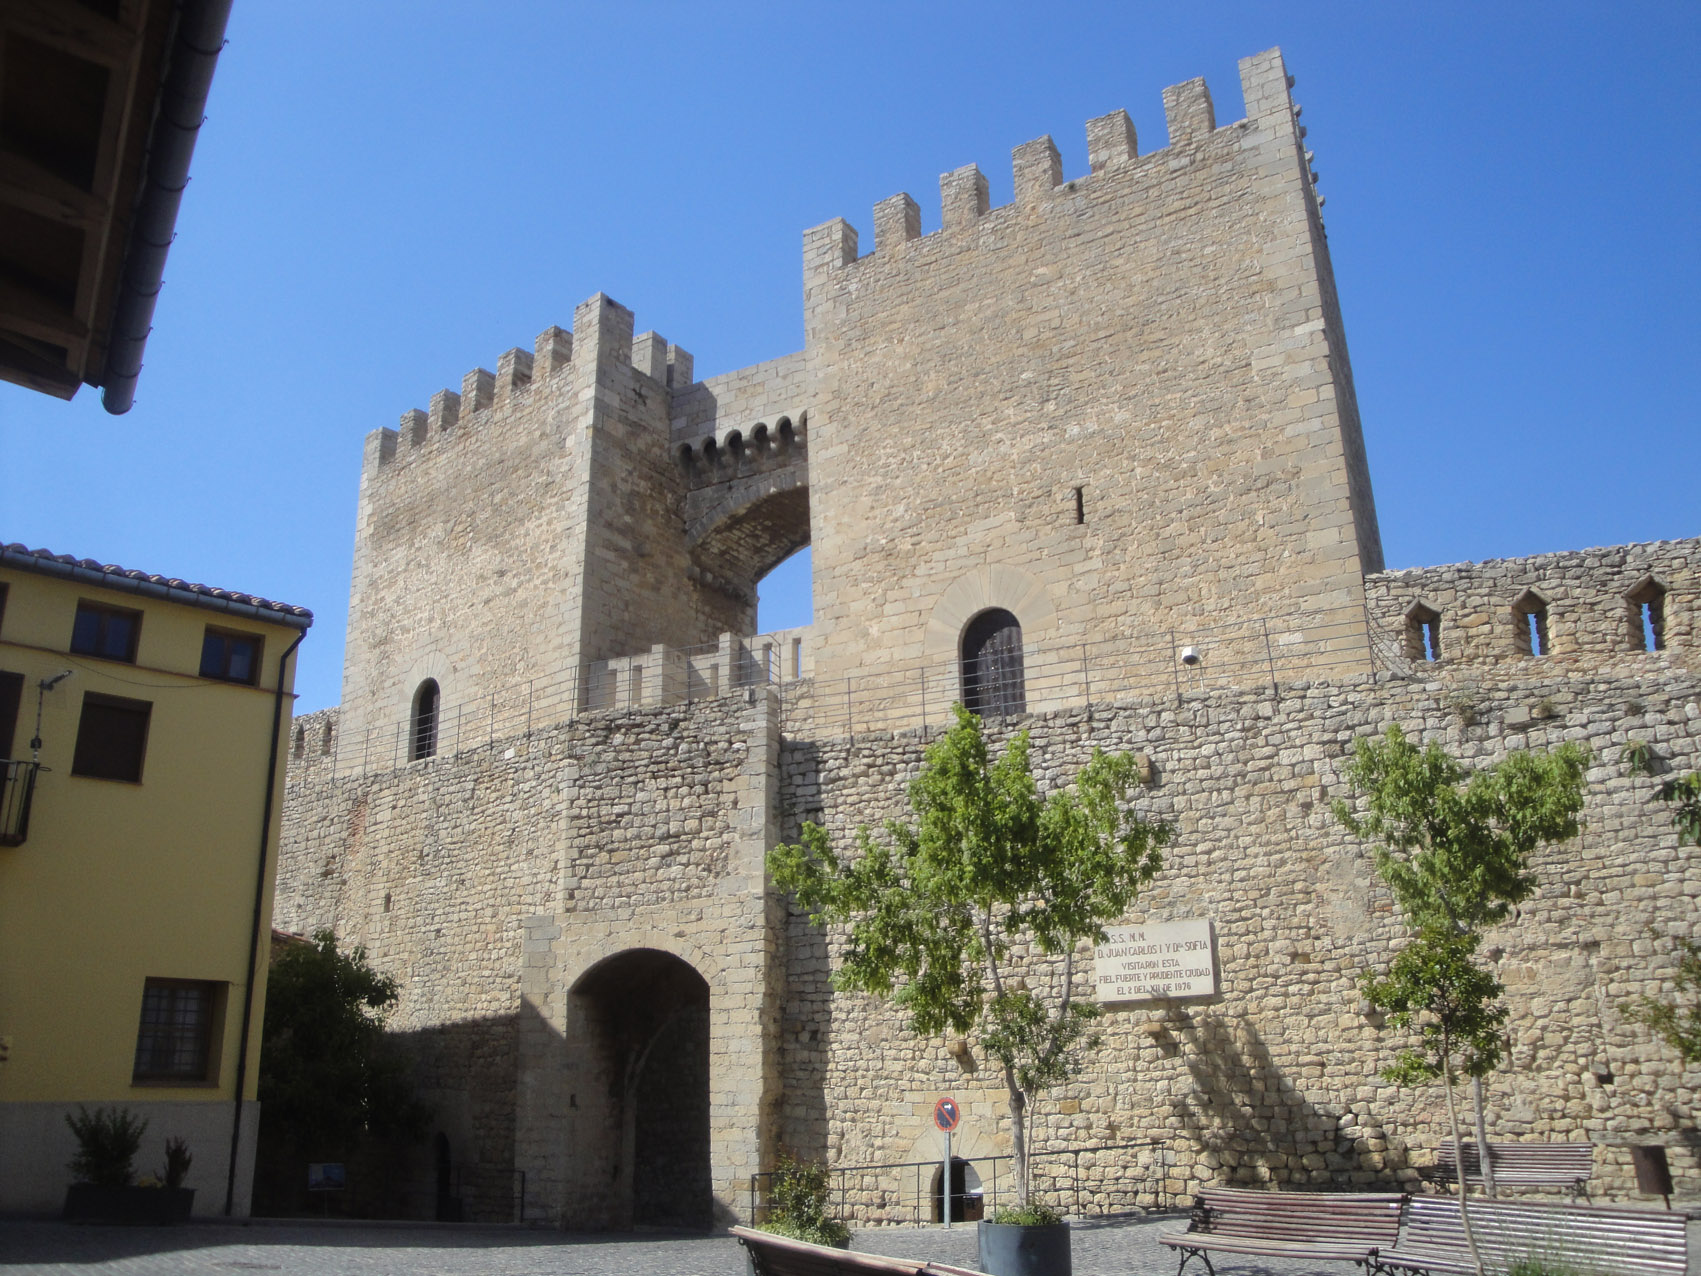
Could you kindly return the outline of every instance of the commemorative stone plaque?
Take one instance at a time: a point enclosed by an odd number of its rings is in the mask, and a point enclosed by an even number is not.
[[[1125,1003],[1213,996],[1218,992],[1218,974],[1212,921],[1200,919],[1122,926],[1107,928],[1107,940],[1095,949],[1095,995],[1100,1003]]]

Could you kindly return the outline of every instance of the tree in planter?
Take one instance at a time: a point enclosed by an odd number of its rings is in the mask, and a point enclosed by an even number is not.
[[[1473,964],[1484,928],[1504,921],[1537,885],[1528,860],[1537,847],[1576,836],[1588,754],[1571,743],[1547,752],[1518,751],[1496,765],[1471,772],[1434,743],[1421,750],[1392,725],[1381,739],[1360,738],[1346,773],[1354,788],[1365,794],[1366,813],[1360,817],[1342,800],[1334,804],[1335,817],[1354,834],[1376,842],[1375,863],[1414,937],[1381,980],[1368,973],[1361,982],[1367,998],[1398,1027],[1418,1025],[1423,1052],[1405,1052],[1383,1075],[1399,1084],[1438,1079],[1444,1084],[1454,1145],[1459,1160],[1458,1191],[1464,1212],[1464,1155],[1453,1092],[1454,1058],[1473,1080],[1476,1142],[1487,1192],[1495,1193],[1480,1081],[1505,1055],[1500,1033],[1507,1011],[1495,1002],[1503,990],[1497,980]],[[1464,1226],[1474,1256],[1476,1250],[1466,1213]]]
[[[430,1112],[415,1099],[405,1060],[386,1038],[383,1029],[399,995],[395,980],[368,964],[364,947],[340,952],[334,932],[320,929],[309,943],[289,947],[270,969],[259,1079],[263,1134],[271,1147],[323,1156],[345,1151],[364,1133],[385,1137],[414,1137],[422,1132]]]
[[[908,1014],[912,1030],[922,1036],[980,1030],[982,1047],[1001,1067],[1008,1098],[1017,1210],[1030,1211],[1030,1144],[1035,1098],[1076,1074],[1098,1038],[1091,1028],[1099,1007],[1079,999],[1075,952],[1083,942],[1103,940],[1105,924],[1121,917],[1159,868],[1168,829],[1139,819],[1126,806],[1137,771],[1132,755],[1095,752],[1072,786],[1041,799],[1031,773],[1029,735],[1018,733],[995,762],[990,759],[979,718],[957,705],[952,729],[927,749],[921,772],[908,788],[914,822],[888,821],[883,837],[859,828],[855,858],[837,857],[823,828],[806,822],[800,844],[776,847],[768,857],[774,883],[792,892],[817,924],[847,924],[849,944],[833,980],[837,988],[884,996]]]

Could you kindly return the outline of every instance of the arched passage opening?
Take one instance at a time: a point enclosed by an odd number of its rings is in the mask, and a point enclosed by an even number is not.
[[[664,1226],[708,1228],[712,1220],[709,1108],[709,986],[700,974],[680,958],[656,949],[632,949],[598,962],[570,990],[580,1080],[569,1103],[581,1120],[574,1149],[581,1183],[601,1185],[600,1201],[581,1201],[606,1227]]]
[[[981,1178],[972,1163],[960,1157],[953,1157],[951,1161],[951,1183],[950,1192],[951,1222],[980,1221],[984,1215],[983,1187]],[[933,1170],[930,1187],[931,1221],[937,1224],[945,1221],[944,1171],[942,1165]]]
[[[737,603],[742,615],[727,620],[727,628],[747,635],[757,632],[759,583],[777,570],[796,569],[790,560],[811,541],[809,491],[805,474],[780,471],[733,482],[715,489],[692,494],[692,501],[705,501],[688,520],[687,541],[700,582],[719,589]]]
[[[757,582],[758,607],[756,632],[763,633],[809,626],[813,618],[812,577],[812,551],[806,545],[774,567]]]

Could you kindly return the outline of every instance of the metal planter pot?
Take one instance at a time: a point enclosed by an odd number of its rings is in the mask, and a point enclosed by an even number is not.
[[[166,1224],[183,1222],[189,1218],[195,1193],[193,1188],[140,1187],[136,1186],[105,1187],[88,1184],[73,1184],[68,1187],[62,1217],[68,1221],[118,1223],[125,1224]]]
[[[977,1224],[977,1268],[990,1276],[1072,1276],[1072,1269],[1069,1225],[1065,1222],[1040,1225],[1001,1224],[983,1221]]]

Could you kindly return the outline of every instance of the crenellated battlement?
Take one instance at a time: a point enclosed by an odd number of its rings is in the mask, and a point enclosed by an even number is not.
[[[886,255],[908,251],[916,243],[949,239],[1010,217],[1022,218],[1060,197],[1089,193],[1098,185],[1136,165],[1154,194],[1195,165],[1193,152],[1227,130],[1245,131],[1271,126],[1286,130],[1296,140],[1304,135],[1289,93],[1293,83],[1276,48],[1240,61],[1246,117],[1219,129],[1210,91],[1202,77],[1165,88],[1162,93],[1169,145],[1141,157],[1135,127],[1127,112],[1119,109],[1086,122],[1088,173],[1066,180],[1059,150],[1049,134],[1021,144],[1012,151],[1013,198],[1010,204],[990,207],[987,180],[976,164],[967,165],[940,175],[941,229],[923,236],[919,204],[905,191],[878,202],[873,209],[873,247],[859,256],[859,235],[841,218],[805,232],[806,273],[837,270]]]
[[[526,404],[535,394],[551,392],[554,384],[565,385],[575,364],[575,331],[552,325],[537,336],[531,351],[517,346],[499,355],[495,372],[477,366],[462,376],[459,391],[445,388],[431,395],[427,409],[412,408],[402,413],[397,428],[373,430],[366,438],[366,469],[411,457],[436,442],[482,425],[487,414]],[[633,336],[632,312],[600,293],[575,309],[574,330],[593,335],[591,361],[627,365],[670,391],[693,384],[694,356],[652,331]]]

